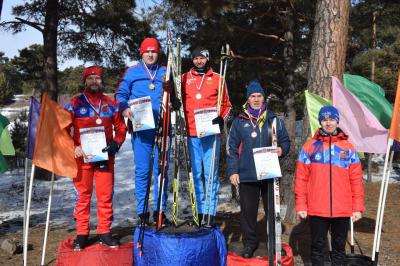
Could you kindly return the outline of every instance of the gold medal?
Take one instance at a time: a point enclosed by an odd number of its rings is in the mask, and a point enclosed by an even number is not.
[[[255,131],[254,130],[251,134],[252,139],[253,138],[256,138],[257,136],[257,132]]]
[[[99,118],[96,119],[96,124],[98,125],[102,124],[102,120]]]
[[[203,96],[199,93],[196,94],[196,99],[201,99],[202,97]]]
[[[150,91],[151,90],[154,90],[155,86],[152,82],[149,86]]]

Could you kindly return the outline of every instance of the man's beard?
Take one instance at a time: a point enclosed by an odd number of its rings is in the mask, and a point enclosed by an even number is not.
[[[89,93],[94,94],[98,92],[102,92],[104,87],[101,85],[97,85],[97,89],[95,90],[94,91],[91,87],[93,86],[87,86],[86,89]]]

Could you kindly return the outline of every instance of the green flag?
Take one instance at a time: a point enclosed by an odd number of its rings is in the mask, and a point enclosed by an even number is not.
[[[318,119],[318,115],[321,108],[322,107],[326,105],[332,105],[331,101],[312,93],[308,92],[306,89],[305,94],[305,95],[307,111],[309,118],[311,133],[312,136],[320,126]]]
[[[3,149],[3,145],[4,147],[9,145],[9,143],[5,143],[1,142],[3,141],[1,137],[0,138],[0,173],[6,171],[8,168],[5,158],[4,159],[2,151]],[[7,130],[7,126],[9,123],[8,119],[0,114],[0,136],[2,136],[5,130],[6,132]]]
[[[385,128],[389,129],[390,127],[393,109],[393,105],[389,103],[385,97],[385,93],[384,89],[377,84],[372,82],[365,78],[357,75],[344,74],[343,76],[344,86],[366,106],[376,117]]]

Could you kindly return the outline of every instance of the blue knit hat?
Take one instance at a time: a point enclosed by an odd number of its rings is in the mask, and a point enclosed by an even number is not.
[[[333,106],[332,106],[328,105],[330,106],[325,106],[320,109],[318,119],[321,124],[321,121],[326,118],[330,118],[336,120],[338,124],[339,122],[339,113],[337,109]]]
[[[247,92],[246,94],[248,99],[250,95],[254,93],[261,93],[265,99],[265,94],[263,89],[260,84],[258,80],[253,80],[251,81],[250,81],[247,87]]]

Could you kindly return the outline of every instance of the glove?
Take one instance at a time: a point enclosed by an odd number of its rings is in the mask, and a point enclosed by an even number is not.
[[[117,142],[113,141],[111,141],[106,147],[102,149],[102,152],[108,152],[109,156],[113,156],[118,152],[120,147],[119,146]]]
[[[218,124],[219,126],[221,134],[222,133],[224,129],[224,119],[220,116],[217,117],[212,120],[212,124]]]
[[[170,91],[171,87],[170,86],[170,82],[168,81],[169,82],[164,82],[162,83],[162,87],[163,91]]]
[[[173,111],[178,111],[180,109],[181,105],[181,103],[179,99],[175,97],[171,97],[171,106]]]

